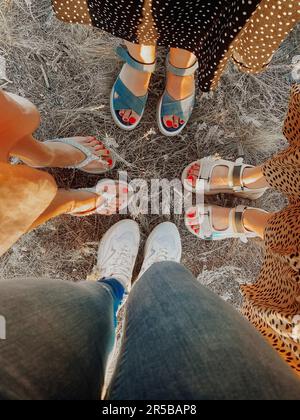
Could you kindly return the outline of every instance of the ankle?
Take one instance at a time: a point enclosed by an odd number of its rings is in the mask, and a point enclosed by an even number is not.
[[[56,157],[56,153],[55,152],[49,145],[45,144],[45,151],[43,155],[43,157],[41,157],[40,165],[43,166],[49,167],[53,167],[55,162]]]
[[[262,169],[259,165],[259,167],[250,168],[246,168],[243,173],[243,182],[245,187],[252,189],[268,188],[269,186],[266,180],[262,171]]]
[[[273,215],[272,213],[266,213],[258,209],[247,209],[244,211],[243,218],[243,224],[246,230],[256,233],[261,239],[264,239],[265,230],[269,220]]]
[[[175,67],[180,68],[189,68],[193,66],[197,60],[197,58],[194,54],[187,51],[186,50],[170,48],[169,58],[170,64],[171,64]]]
[[[156,58],[156,47],[154,46],[147,46],[135,44],[133,44],[129,42],[125,42],[125,44],[131,57],[135,59],[137,61],[144,64],[152,64],[155,62]]]

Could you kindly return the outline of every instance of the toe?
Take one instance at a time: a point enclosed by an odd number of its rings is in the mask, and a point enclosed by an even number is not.
[[[176,129],[179,127],[180,121],[179,117],[175,116],[173,118],[173,128]]]
[[[95,139],[95,140],[90,141],[88,145],[89,147],[94,149],[95,147],[100,146],[100,144],[99,140]]]
[[[197,177],[192,175],[189,175],[186,179],[186,180],[188,183],[189,184],[193,186],[195,186],[197,181]]]
[[[167,128],[172,128],[173,126],[173,117],[171,116],[166,116],[163,118],[164,124]]]
[[[133,111],[132,111],[130,116],[129,119],[129,123],[132,125],[136,124],[137,120],[138,122],[139,117],[137,113]]]
[[[200,170],[198,169],[200,168],[196,168],[194,167],[190,169],[188,173],[188,176],[194,176],[199,177]]]
[[[199,225],[195,225],[193,226],[192,227],[193,231],[198,235],[200,232],[200,226]]]
[[[89,143],[90,143],[96,140],[97,140],[95,136],[89,136],[87,137],[82,137],[82,141],[80,142]],[[80,140],[81,138],[79,137],[76,139]]]
[[[122,118],[125,123],[128,123],[131,115],[131,110],[126,110]]]
[[[186,214],[186,224],[192,228],[192,230],[194,226],[199,226],[199,219],[197,211],[195,208],[191,208]]]

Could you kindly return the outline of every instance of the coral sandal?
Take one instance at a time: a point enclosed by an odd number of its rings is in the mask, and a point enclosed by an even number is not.
[[[120,77],[118,77],[114,85],[111,93],[110,104],[111,111],[114,121],[117,125],[120,128],[127,131],[132,131],[137,127],[141,120],[144,113],[148,97],[148,94],[139,97],[134,95],[125,85],[122,81]],[[126,48],[119,46],[116,51],[120,58],[133,68],[141,72],[152,73],[155,71],[156,63],[146,64],[141,63],[132,58]],[[119,113],[119,111],[123,109],[130,109],[140,116],[138,119],[133,125],[131,122],[125,123]]]
[[[165,91],[158,104],[157,113],[157,120],[160,131],[163,135],[171,137],[175,136],[180,134],[186,126],[190,118],[194,108],[196,97],[196,92],[184,99],[180,100],[175,100],[165,89]],[[198,61],[193,65],[189,68],[178,68],[173,66],[170,62],[168,55],[167,62],[167,70],[175,75],[180,77],[189,76],[193,75],[197,70],[199,66]],[[180,123],[178,128],[170,127],[166,127],[164,121],[164,117],[167,115],[175,115],[179,117]]]
[[[243,224],[243,215],[245,211],[252,208],[243,206],[239,206],[231,210],[229,218],[229,225],[228,229],[220,231],[214,228],[213,218],[212,214],[213,208],[219,206],[207,205],[206,204],[195,207],[188,210],[185,217],[185,223],[189,232],[201,239],[208,241],[215,241],[236,238],[241,240],[242,242],[247,243],[249,239],[259,237],[256,233],[246,230]],[[197,225],[201,226],[198,230],[192,228]],[[268,213],[263,210],[259,210],[265,213]]]
[[[83,207],[81,212],[78,208],[76,212],[68,213],[71,215],[76,217],[80,217],[92,215],[96,214],[105,215],[115,214],[119,211],[120,212],[126,208],[130,203],[133,197],[134,192],[132,188],[126,182],[110,180],[111,179],[105,179],[97,183],[98,184],[93,188],[85,188],[79,190],[90,192],[102,198],[101,202],[95,209],[86,211]]]
[[[216,156],[210,156],[194,162],[185,169],[182,175],[182,183],[187,190],[193,193],[198,193],[203,192],[203,190],[199,191],[199,188],[193,186],[189,181],[188,175],[193,166],[198,165],[200,168],[198,179],[203,181],[199,186],[201,189],[204,181],[204,195],[213,195],[223,193],[231,194],[240,197],[255,200],[261,197],[265,193],[268,188],[256,189],[251,189],[244,186],[243,179],[243,173],[246,168],[252,168],[255,166],[244,164],[243,162],[243,158],[239,158],[234,162],[224,160]],[[225,188],[212,188],[211,183],[212,176],[214,169],[219,166],[224,166],[228,168],[228,186]]]

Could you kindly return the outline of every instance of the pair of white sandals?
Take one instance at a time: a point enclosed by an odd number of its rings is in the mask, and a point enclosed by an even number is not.
[[[84,191],[92,193],[99,197],[96,207],[93,209],[80,208],[75,212],[69,213],[73,216],[80,217],[96,214],[107,215],[119,212],[127,208],[133,196],[133,189],[125,182],[121,181],[117,182],[111,179],[104,179],[97,183],[96,187],[90,188],[77,189],[76,191]],[[65,167],[65,169],[76,169],[88,174],[97,175],[101,175],[114,169],[116,165],[116,160],[113,152],[105,146],[99,140],[99,144],[102,144],[109,153],[108,157],[111,161],[111,165],[101,157],[96,155],[89,149],[72,138],[60,138],[58,139],[49,140],[44,143],[61,143],[71,146],[80,151],[85,155],[85,158],[77,164]],[[85,168],[91,163],[97,161],[103,163],[103,169],[97,169],[89,170]]]
[[[192,193],[208,195],[214,195],[222,193],[230,194],[242,198],[255,200],[263,196],[268,188],[256,189],[250,189],[245,186],[243,180],[243,173],[246,168],[252,168],[254,167],[243,163],[243,158],[239,158],[234,162],[224,160],[216,156],[210,156],[194,162],[189,165],[184,171],[182,175],[182,181],[185,188]],[[213,209],[219,206],[207,205],[205,204],[190,208],[186,213],[185,218],[185,223],[189,232],[201,239],[209,241],[224,240],[224,239],[237,238],[247,244],[248,239],[258,237],[256,233],[249,231],[244,227],[243,221],[244,211],[254,208],[243,206],[239,206],[231,210],[229,218],[229,225],[228,229],[221,231],[215,229],[213,219]],[[228,168],[228,183],[226,188],[217,189],[212,187],[211,182],[213,172],[215,168],[221,166]],[[195,187],[188,180],[190,171],[196,165],[200,167],[198,178]],[[200,229],[194,230],[192,226],[200,226]],[[268,213],[262,210],[258,210],[264,213]]]

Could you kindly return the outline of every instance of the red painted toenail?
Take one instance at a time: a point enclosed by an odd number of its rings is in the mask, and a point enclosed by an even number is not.
[[[188,216],[186,217],[191,218],[195,218],[196,214],[196,212],[192,212],[186,215]]]
[[[166,123],[167,127],[171,128],[173,126],[173,122],[169,120],[167,120]]]
[[[110,158],[107,162],[109,166],[112,166],[113,162],[112,158],[111,160]]]
[[[136,118],[132,117],[129,119],[129,123],[133,125],[134,124],[136,123]]]
[[[186,121],[182,120],[180,122],[181,125],[185,124],[185,122]]]
[[[128,118],[123,118],[124,123],[125,122],[128,122]]]
[[[194,180],[193,176],[189,176],[187,179],[187,180],[189,183],[193,183]]]
[[[174,124],[174,128],[178,128],[178,124]]]

